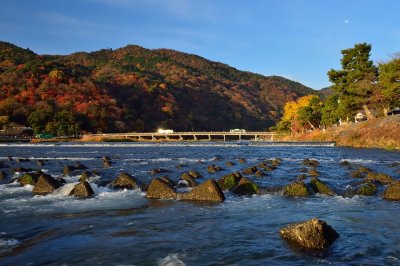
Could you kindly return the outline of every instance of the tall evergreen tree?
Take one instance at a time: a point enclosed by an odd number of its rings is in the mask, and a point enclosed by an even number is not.
[[[343,50],[341,52],[343,56],[341,60],[342,70],[335,70],[331,69],[328,73],[329,79],[334,85],[332,87],[339,97],[338,112],[340,117],[345,118],[354,115],[359,109],[364,108],[368,112],[368,105],[370,102],[370,98],[373,92],[373,87],[377,80],[378,71],[372,60],[370,58],[371,45],[366,43],[360,43],[351,48]]]

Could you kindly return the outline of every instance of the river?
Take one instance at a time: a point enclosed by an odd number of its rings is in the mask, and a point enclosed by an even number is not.
[[[287,198],[277,191],[249,197],[240,197],[225,191],[226,201],[217,204],[168,200],[148,200],[141,190],[114,190],[105,186],[122,172],[130,173],[143,183],[147,183],[156,176],[166,175],[177,181],[183,172],[195,170],[203,175],[201,181],[214,178],[255,165],[265,159],[282,158],[282,163],[276,170],[261,178],[247,176],[264,188],[280,186],[293,182],[301,172],[303,158],[317,159],[320,163],[317,169],[321,173],[320,178],[339,193],[359,181],[349,176],[355,165],[363,165],[375,171],[386,173],[395,178],[400,179],[400,165],[392,165],[400,160],[400,153],[395,151],[330,147],[267,146],[260,143],[102,143],[4,144],[0,146],[0,161],[7,176],[0,184],[0,265],[342,265],[400,265],[400,202],[386,201],[380,198],[385,186],[380,186],[378,195],[369,197],[357,196],[351,197],[315,195],[305,198]],[[96,170],[97,174],[89,179],[95,195],[87,199],[80,199],[65,195],[65,187],[45,196],[32,195],[32,186],[20,187],[16,181],[21,173],[12,173],[11,169],[20,166],[34,170],[41,170],[53,176],[61,176],[64,165],[73,165],[78,162],[86,165],[90,171]],[[341,235],[330,248],[320,252],[303,250],[289,244],[279,236],[279,229],[291,223],[307,220],[314,217],[324,220]],[[78,181],[81,171],[77,171],[66,177],[67,187]],[[224,170],[214,174],[207,173],[207,167],[210,163],[221,166]],[[113,165],[109,168],[102,168],[102,156],[109,156]],[[149,171],[155,168],[166,169],[167,173],[152,176]],[[342,161],[348,161],[353,167],[341,165]],[[229,168],[226,164],[227,160],[236,163]],[[44,166],[37,165],[37,160],[44,160]],[[239,158],[247,159],[245,163],[238,163]]]

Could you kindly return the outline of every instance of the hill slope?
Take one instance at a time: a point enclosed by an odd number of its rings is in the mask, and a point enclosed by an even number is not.
[[[302,96],[316,92],[301,84],[276,76],[268,77],[248,72],[243,72],[224,64],[207,60],[201,57],[172,50],[162,49],[151,50],[131,45],[116,50],[106,49],[90,53],[80,52],[65,56],[49,55],[38,55],[27,49],[23,49],[7,42],[0,42],[0,115],[8,116],[10,120],[25,125],[32,124],[37,131],[55,132],[64,124],[75,124],[83,130],[94,132],[140,131],[150,131],[160,127],[172,128],[176,130],[227,130],[231,128],[245,128],[249,130],[263,130],[274,124],[281,117],[284,103]]]

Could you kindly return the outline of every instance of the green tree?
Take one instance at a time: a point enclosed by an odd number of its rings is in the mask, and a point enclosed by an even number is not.
[[[27,120],[28,120],[29,125],[31,126],[35,134],[43,133],[45,129],[46,124],[50,121],[53,115],[54,114],[50,112],[42,109],[37,109],[30,114]]]
[[[55,114],[53,120],[48,123],[47,124],[45,128],[46,133],[49,133],[58,136],[70,136],[74,135],[79,134],[80,130],[80,126],[72,112],[65,110],[64,110]]]
[[[400,56],[394,58],[388,62],[380,64],[379,67],[379,82],[378,86],[377,86],[379,90],[376,94],[376,100],[378,104],[382,107],[386,116],[388,110],[391,108],[400,106]]]
[[[339,97],[338,94],[333,94],[325,100],[324,104],[321,111],[321,124],[324,126],[330,126],[335,124],[338,123],[340,116],[339,118],[338,107],[338,101]]]
[[[343,56],[341,60],[342,70],[335,70],[331,69],[328,73],[329,79],[333,84],[332,88],[339,95],[339,103],[338,108],[339,116],[343,118],[354,115],[359,109],[364,108],[369,114],[368,105],[370,102],[371,96],[373,92],[373,87],[377,79],[377,70],[370,58],[371,44],[361,43],[351,48],[343,50],[341,52]]]

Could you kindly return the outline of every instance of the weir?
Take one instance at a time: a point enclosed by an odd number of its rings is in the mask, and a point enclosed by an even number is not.
[[[176,132],[168,133],[146,132],[117,133],[99,134],[87,134],[83,136],[88,138],[95,137],[100,137],[110,139],[127,139],[141,141],[155,141],[159,140],[178,141],[199,141],[203,140],[212,141],[239,141],[243,140],[264,141],[274,141],[274,137],[283,135],[282,134],[271,132],[261,132],[257,131],[251,132],[233,132],[216,131],[212,132]]]

